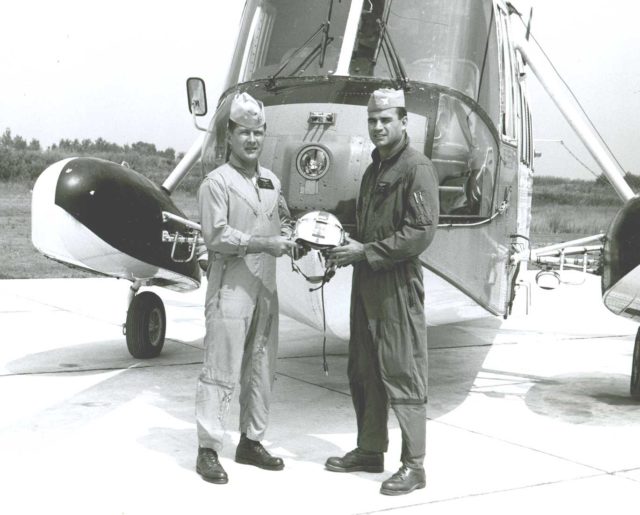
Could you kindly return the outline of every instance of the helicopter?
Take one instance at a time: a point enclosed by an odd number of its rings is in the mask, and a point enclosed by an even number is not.
[[[438,174],[440,208],[438,229],[431,245],[421,258],[427,295],[425,314],[430,326],[490,316],[508,316],[529,262],[546,264],[538,278],[541,285],[553,283],[558,273],[550,267],[580,266],[584,272],[601,273],[604,305],[616,314],[640,320],[640,301],[635,297],[640,283],[640,258],[636,232],[639,202],[625,181],[621,170],[571,104],[563,101],[540,56],[529,40],[530,29],[514,6],[505,0],[247,0],[223,91],[207,127],[200,127],[196,119],[209,111],[204,81],[196,77],[187,79],[188,107],[200,132],[193,145],[160,186],[125,165],[89,158],[70,158],[51,165],[38,179],[33,189],[32,242],[39,251],[52,259],[102,275],[131,280],[125,329],[128,350],[135,358],[151,358],[162,352],[167,319],[161,297],[142,287],[159,286],[182,291],[198,288],[202,279],[197,257],[200,225],[183,214],[170,197],[188,173],[199,167],[204,173],[227,161],[226,130],[233,96],[246,92],[264,104],[268,127],[260,162],[278,176],[288,205],[295,219],[315,209],[337,216],[347,233],[355,227],[355,205],[361,178],[373,148],[367,134],[366,105],[371,92],[382,87],[403,88],[408,112],[407,134],[411,145],[431,159]],[[603,170],[624,204],[607,233],[539,249],[532,249],[529,242],[534,161],[532,118],[527,98],[526,76],[533,72]],[[286,259],[278,259],[277,274],[281,313],[340,338],[348,338],[351,269],[338,269],[330,282],[311,292],[305,276],[322,276],[324,264],[313,251],[299,261],[300,275]],[[640,330],[635,344],[631,378],[631,395],[640,396]]]

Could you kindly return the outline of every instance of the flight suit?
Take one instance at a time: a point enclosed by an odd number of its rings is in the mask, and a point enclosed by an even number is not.
[[[240,431],[252,440],[261,441],[267,426],[272,386],[275,375],[278,339],[278,300],[276,288],[276,258],[266,253],[245,254],[250,236],[272,236],[281,234],[281,225],[289,222],[289,213],[281,191],[280,180],[270,171],[259,166],[259,176],[256,183],[227,163],[208,174],[200,187],[198,195],[203,238],[209,254],[205,306],[206,331],[204,341],[205,350],[203,368],[198,380],[196,396],[196,416],[199,445],[220,452],[225,431],[225,421],[236,385],[240,382]]]
[[[402,434],[402,463],[420,469],[424,461],[426,436],[427,368],[427,336],[424,312],[424,293],[422,267],[419,256],[427,248],[434,236],[439,214],[438,183],[433,165],[424,155],[410,147],[406,135],[404,144],[397,153],[381,162],[377,149],[372,154],[373,162],[366,170],[362,180],[357,206],[355,239],[363,243],[366,259],[354,264],[351,304],[351,336],[349,348],[348,376],[358,425],[358,447],[367,451],[386,452],[388,445],[387,419],[389,403],[397,416]]]

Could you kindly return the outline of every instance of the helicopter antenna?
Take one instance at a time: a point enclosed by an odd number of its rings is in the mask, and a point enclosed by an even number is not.
[[[530,11],[529,20],[527,24],[525,39],[528,41],[530,36],[532,20],[533,7],[531,7]]]

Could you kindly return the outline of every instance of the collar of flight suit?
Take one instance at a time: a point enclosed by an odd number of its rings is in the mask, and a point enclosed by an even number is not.
[[[254,177],[258,178],[261,176],[260,171],[260,166],[258,161],[256,161],[255,168],[255,174],[250,176],[250,170],[247,170],[239,161],[232,152],[229,156],[228,163],[233,168],[239,173],[250,180]]]
[[[383,201],[392,191],[403,176],[404,167],[396,167],[394,166],[401,157],[409,144],[409,136],[405,133],[403,137],[404,141],[398,148],[395,153],[383,160],[380,159],[379,151],[376,147],[371,154],[373,162],[370,169],[371,173],[370,177],[367,181],[367,193],[364,193],[362,209],[366,219],[371,204],[375,202],[374,209],[378,209]],[[381,183],[387,184],[384,190],[378,193],[378,185]]]
[[[402,167],[396,168],[394,166],[400,159],[409,145],[410,140],[406,132],[403,137],[405,139],[394,153],[382,161],[377,148],[372,151],[372,157],[374,168],[374,175],[376,185],[384,177],[384,182],[388,184],[389,191],[394,184],[402,177],[404,171]]]
[[[252,177],[249,176],[246,169],[234,158],[233,154],[231,154],[226,164],[235,172],[240,180],[235,184],[231,183],[230,187],[235,189],[240,196],[250,207],[256,216],[261,210],[261,199],[257,183],[257,179],[262,177],[261,168],[258,162],[256,162],[256,174]],[[256,183],[252,178],[256,177]],[[245,187],[247,191],[242,191]],[[253,189],[252,193],[249,192]]]
[[[405,132],[403,135],[403,140],[402,144],[398,146],[396,151],[391,155],[384,159],[381,160],[379,150],[376,148],[372,151],[371,156],[373,162],[376,166],[382,163],[386,164],[390,164],[395,161],[406,148],[409,144],[409,137]]]

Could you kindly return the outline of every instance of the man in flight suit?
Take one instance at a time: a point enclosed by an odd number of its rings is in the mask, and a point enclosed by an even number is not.
[[[437,178],[431,161],[410,146],[406,132],[407,118],[403,90],[382,89],[374,91],[368,103],[368,131],[375,148],[372,154],[373,161],[363,175],[357,206],[355,239],[349,239],[347,244],[329,251],[330,260],[339,266],[354,264],[351,303],[351,337],[349,347],[348,373],[358,429],[357,448],[342,457],[330,457],[326,463],[326,469],[338,472],[366,471],[381,473],[384,469],[384,454],[388,446],[387,419],[390,404],[398,420],[402,436],[401,469],[381,484],[381,493],[388,495],[405,494],[426,485],[424,466],[426,439],[427,367],[427,336],[424,312],[424,289],[420,257],[434,237],[439,211]]]
[[[278,301],[276,289],[276,258],[293,252],[296,244],[281,234],[290,220],[278,177],[258,164],[266,129],[263,106],[245,92],[232,100],[227,137],[230,153],[228,162],[209,173],[200,187],[198,195],[203,239],[208,250],[207,285],[205,304],[206,331],[204,341],[204,364],[198,380],[196,396],[196,417],[199,448],[196,469],[205,481],[222,484],[228,482],[228,477],[218,458],[225,434],[225,420],[236,384],[240,382],[240,441],[235,453],[235,461],[269,470],[281,470],[284,466],[282,459],[270,455],[260,442],[266,431],[278,346]]]

